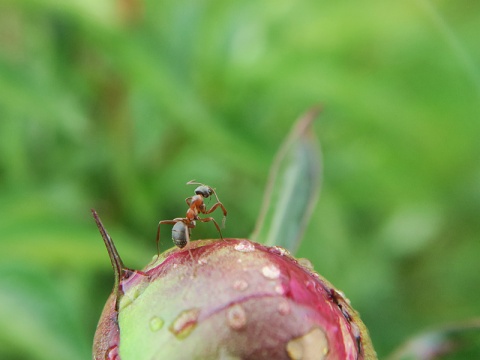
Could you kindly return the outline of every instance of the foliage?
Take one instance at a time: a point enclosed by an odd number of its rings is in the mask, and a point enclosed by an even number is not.
[[[192,179],[213,185],[229,212],[225,236],[233,237],[249,236],[260,208],[264,185],[273,156],[294,120],[309,107],[320,102],[326,107],[316,127],[324,150],[324,187],[298,255],[309,257],[321,274],[346,293],[368,327],[380,358],[413,333],[436,324],[466,319],[480,313],[478,278],[480,191],[479,141],[480,53],[478,42],[480,4],[473,1],[337,2],[311,1],[199,1],[191,2],[140,0],[93,1],[1,0],[0,11],[0,273],[0,358],[17,359],[88,358],[96,322],[113,282],[109,259],[90,215],[90,207],[98,209],[127,266],[141,268],[155,252],[154,241],[157,221],[182,215],[186,211],[183,199],[193,193],[184,183]],[[213,225],[197,226],[193,238],[216,236]],[[168,226],[162,231],[162,247],[171,246]]]

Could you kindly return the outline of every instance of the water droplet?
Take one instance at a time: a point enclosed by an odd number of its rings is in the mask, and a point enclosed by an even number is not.
[[[155,316],[150,320],[149,325],[151,331],[155,332],[159,330],[163,327],[164,323],[164,320],[157,316]]]
[[[186,310],[180,313],[171,325],[169,329],[177,338],[184,339],[190,334],[197,324],[198,318],[200,313],[200,309],[196,308]]]
[[[242,279],[238,280],[236,280],[233,285],[233,288],[236,290],[243,291],[247,289],[248,287],[248,282]]]
[[[262,268],[262,273],[266,278],[271,279],[278,279],[280,275],[280,270],[276,265],[270,264],[271,265],[267,265]]]
[[[208,264],[207,263],[207,259],[203,258],[201,259],[200,259],[196,262],[200,265]]]
[[[298,261],[298,263],[303,267],[311,271],[315,270],[314,269],[314,267],[310,260],[309,260],[306,258],[300,258],[296,260]]]
[[[242,252],[251,252],[255,251],[255,245],[249,241],[243,240],[234,246],[235,250]]]
[[[245,327],[246,323],[247,320],[246,315],[244,308],[240,305],[236,304],[228,308],[226,316],[227,316],[227,322],[230,327],[235,330],[239,330]]]
[[[281,315],[287,315],[291,312],[291,308],[289,302],[286,300],[281,300],[278,305],[278,310]]]
[[[289,256],[290,254],[290,252],[286,249],[282,247],[278,246],[273,246],[269,248],[269,252],[282,256]]]
[[[312,273],[311,271],[311,275],[316,278],[319,279],[321,278],[319,274],[317,272],[313,271]]]
[[[282,284],[277,284],[279,285],[276,285],[274,290],[275,290],[276,293],[280,295],[284,295],[286,292],[286,290]]]
[[[303,336],[290,340],[287,344],[286,349],[290,359],[294,360],[307,359],[326,359],[329,350],[328,347],[328,341],[326,335],[324,331],[317,327],[311,330]]]
[[[316,287],[316,284],[314,280],[308,279],[310,280],[306,280],[305,283],[306,288],[311,291],[314,291]]]
[[[107,360],[115,360],[119,359],[118,348],[118,346],[116,345],[114,345],[108,349],[105,358]]]

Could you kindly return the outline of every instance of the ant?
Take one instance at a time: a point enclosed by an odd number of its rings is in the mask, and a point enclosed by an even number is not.
[[[213,217],[201,218],[200,219],[199,214],[209,214],[219,207],[221,208],[224,216],[222,222],[222,227],[224,227],[227,214],[227,211],[224,206],[220,201],[214,189],[207,185],[192,180],[186,183],[189,185],[199,185],[195,190],[195,195],[187,198],[185,200],[189,208],[184,218],[176,218],[172,220],[163,220],[158,223],[157,234],[156,238],[157,250],[159,254],[160,224],[173,224],[172,233],[172,239],[178,248],[184,248],[190,241],[190,237],[191,229],[196,228],[196,221],[205,222],[213,222],[219,233],[222,240],[223,238],[219,225]],[[207,210],[204,200],[212,195],[214,195],[217,201],[211,208]],[[193,260],[193,257],[191,253],[190,254]]]

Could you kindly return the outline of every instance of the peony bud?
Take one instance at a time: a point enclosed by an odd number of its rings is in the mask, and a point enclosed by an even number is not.
[[[96,332],[93,353],[95,359],[273,359],[376,359],[367,330],[348,300],[327,281],[314,272],[308,261],[296,260],[284,249],[277,247],[268,247],[242,239],[202,240],[189,243],[194,262],[188,250],[172,249],[155,258],[143,271],[123,270],[118,286],[106,304]]]

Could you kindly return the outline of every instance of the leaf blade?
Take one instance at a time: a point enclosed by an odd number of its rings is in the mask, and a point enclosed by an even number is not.
[[[321,172],[321,159],[318,141],[313,130],[313,122],[321,110],[320,107],[314,107],[308,111],[296,121],[292,129],[277,153],[270,170],[261,210],[254,230],[251,235],[251,239],[269,246],[278,245],[292,252],[297,250],[318,198],[320,186]]]

